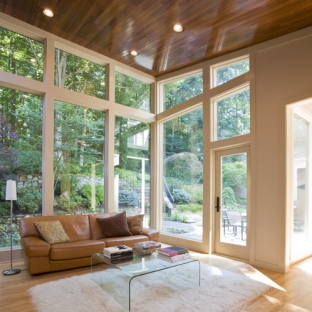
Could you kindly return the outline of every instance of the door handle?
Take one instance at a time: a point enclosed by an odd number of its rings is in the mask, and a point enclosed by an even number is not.
[[[218,213],[220,209],[220,204],[219,197],[217,197],[216,200],[216,205],[215,207],[217,211]]]

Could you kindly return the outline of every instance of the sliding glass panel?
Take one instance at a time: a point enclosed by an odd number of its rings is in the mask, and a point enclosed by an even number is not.
[[[144,110],[150,112],[150,108],[151,94],[150,84],[141,81],[121,73],[116,72],[115,80],[115,99],[116,103],[122,104],[130,107]]]
[[[105,77],[106,71],[104,66],[97,64],[67,52],[55,48],[55,70],[54,75],[55,85],[66,89],[103,99],[105,99]]]
[[[54,118],[54,214],[69,214],[93,212],[104,212],[104,124],[105,114],[102,112],[58,101],[55,101],[54,106],[55,111]]]
[[[228,62],[224,65],[220,65],[220,66],[216,65],[212,67],[213,69],[212,87],[214,87],[218,86],[235,78],[249,71],[249,58],[241,60],[238,61]]]
[[[163,101],[164,105],[163,110],[166,110],[181,103],[194,97],[202,93],[203,91],[203,79],[202,74],[198,74],[198,75],[170,82],[163,85]]]
[[[163,232],[185,238],[202,241],[202,234],[203,184],[203,157],[202,150],[203,136],[202,129],[203,122],[202,107],[192,112],[163,123],[164,142],[163,155],[163,205],[162,209],[163,213]]]
[[[220,140],[250,133],[250,95],[249,88],[247,88],[238,92],[214,101],[215,111],[216,111],[215,120],[216,129],[215,130],[215,139]]]
[[[115,212],[125,211],[130,214],[144,214],[144,227],[149,226],[150,210],[150,125],[145,123],[130,119],[117,116],[115,119],[115,203]]]
[[[0,247],[10,247],[10,201],[5,201],[6,181],[10,179],[16,181],[17,187],[17,200],[13,202],[13,246],[19,245],[19,238],[18,220],[26,215],[41,215],[42,211],[42,97],[8,88],[0,87]]]
[[[44,51],[44,47],[43,43],[29,38],[1,27],[0,28],[0,70],[32,79],[40,81],[43,81],[43,71]]]

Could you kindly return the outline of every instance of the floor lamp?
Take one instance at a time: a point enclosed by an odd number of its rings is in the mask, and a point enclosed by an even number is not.
[[[13,269],[12,266],[12,234],[13,230],[12,223],[12,201],[17,199],[16,190],[16,181],[10,180],[8,180],[6,184],[6,200],[10,200],[10,207],[11,225],[10,229],[11,243],[11,269],[2,271],[3,275],[11,275],[19,273],[22,270],[18,269]]]

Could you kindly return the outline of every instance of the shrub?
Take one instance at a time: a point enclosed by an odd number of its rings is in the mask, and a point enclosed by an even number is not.
[[[58,202],[58,206],[63,210],[70,212],[71,209],[75,208],[77,203],[74,201],[70,201],[72,200],[68,197],[64,195],[61,195],[59,198]]]
[[[179,205],[176,205],[176,207],[180,212],[184,212],[188,211],[194,213],[201,212],[203,208],[203,206],[202,205],[194,204],[183,204]]]
[[[10,214],[10,202],[8,201],[2,201],[4,202],[0,202],[0,216],[9,216]]]
[[[136,193],[132,191],[124,190],[120,190],[119,193],[119,204],[129,205],[130,206],[134,206],[138,205],[139,199],[137,193]]]
[[[196,203],[202,204],[203,202],[203,189],[201,184],[196,184],[192,185],[184,186],[183,189],[191,195],[191,202]]]
[[[31,187],[26,187],[18,188],[17,191],[17,202],[19,210],[24,211],[26,211],[26,213],[32,214],[38,211],[42,204],[42,194],[37,188],[29,186]]]
[[[235,194],[232,188],[230,187],[225,187],[223,188],[222,197],[222,205],[227,206],[233,206],[237,205],[236,198]]]
[[[180,189],[181,190],[174,189],[172,193],[172,195],[176,204],[180,204],[189,203],[191,198],[190,194],[185,191]]]
[[[104,203],[104,186],[100,184],[96,184],[98,185],[95,185],[95,198],[96,206],[97,206]],[[82,188],[81,193],[83,196],[83,197],[87,198],[88,202],[88,207],[92,206],[91,205],[91,184],[84,184]]]

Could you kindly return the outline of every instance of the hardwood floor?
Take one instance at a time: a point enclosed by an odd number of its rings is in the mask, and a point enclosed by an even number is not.
[[[250,302],[246,303],[240,311],[244,312],[249,311],[258,312],[293,311],[300,312],[312,311],[312,257],[305,260],[292,266],[287,274],[283,274],[259,268],[255,268],[245,263],[213,255],[205,255],[192,253],[194,257],[199,258],[201,262],[222,268],[236,273],[243,274],[262,281],[272,286],[266,293]],[[8,276],[0,275],[0,311],[7,312],[15,312],[19,311],[28,312],[34,312],[35,310],[27,291],[31,287],[43,283],[77,275],[85,274],[91,272],[88,267],[33,276],[29,275],[25,268],[23,261],[17,261],[13,263],[13,268],[19,268],[22,270],[19,274]],[[0,263],[0,272],[10,268],[10,263]],[[61,311],[64,312],[72,312],[70,311]]]

